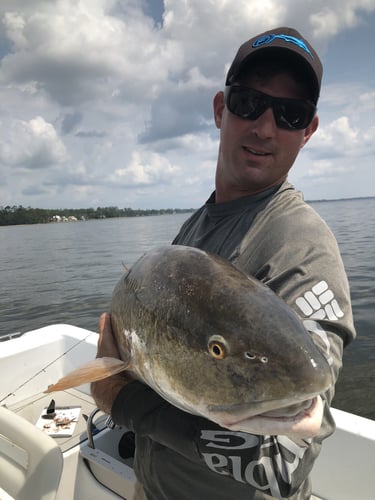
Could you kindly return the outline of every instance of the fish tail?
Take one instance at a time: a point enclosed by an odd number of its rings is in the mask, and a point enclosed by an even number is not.
[[[129,367],[129,363],[116,358],[108,357],[101,357],[89,362],[60,379],[56,384],[50,385],[44,393],[47,393],[66,390],[87,383],[98,381],[119,373]]]

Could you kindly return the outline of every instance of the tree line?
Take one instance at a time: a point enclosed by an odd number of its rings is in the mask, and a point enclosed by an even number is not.
[[[8,225],[35,224],[55,222],[59,220],[74,220],[76,219],[80,221],[84,220],[120,217],[129,217],[184,213],[188,213],[193,211],[193,209],[138,209],[111,207],[83,208],[79,209],[45,209],[26,207],[20,206],[0,206],[0,226]]]

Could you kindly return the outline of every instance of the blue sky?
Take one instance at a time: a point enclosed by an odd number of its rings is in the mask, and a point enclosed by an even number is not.
[[[312,2],[269,0],[265,3],[254,0],[71,0],[3,0],[0,4],[0,206],[17,205],[48,208],[113,206],[139,208],[199,207],[207,199],[213,188],[219,134],[212,121],[212,98],[223,86],[226,71],[239,45],[257,33],[278,26],[294,26],[309,39],[320,55],[325,67],[319,111],[320,128],[301,153],[290,174],[290,181],[303,191],[307,200],[375,196],[375,123],[373,118],[375,106],[375,0],[316,0]]]

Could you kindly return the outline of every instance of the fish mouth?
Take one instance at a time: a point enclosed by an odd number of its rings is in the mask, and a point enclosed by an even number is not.
[[[304,417],[313,411],[317,403],[317,396],[304,401],[300,403],[294,404],[281,408],[275,409],[254,415],[245,417],[235,421],[229,422],[228,420],[227,425],[232,427],[250,419],[259,417],[268,419],[285,421],[289,420],[293,421]]]
[[[261,413],[251,414],[244,412],[236,418],[228,412],[220,417],[218,413],[214,416],[219,418],[215,420],[219,425],[232,431],[238,431],[261,435],[286,435],[291,437],[310,438],[318,434],[322,422],[324,405],[320,396],[316,396],[309,399],[280,408],[275,408]]]

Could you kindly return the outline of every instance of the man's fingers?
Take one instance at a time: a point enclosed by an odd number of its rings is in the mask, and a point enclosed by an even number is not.
[[[108,330],[111,334],[111,329],[110,314],[106,312],[102,313],[99,319],[99,335],[102,336],[107,333],[108,333]]]
[[[112,332],[111,321],[111,317],[109,313],[103,313],[99,319],[99,335],[97,357],[119,357],[119,352],[114,338]]]

